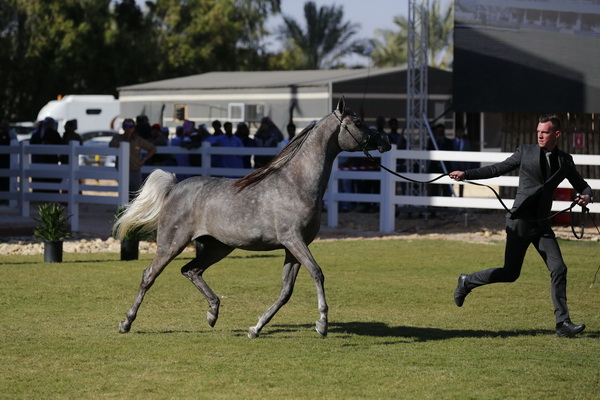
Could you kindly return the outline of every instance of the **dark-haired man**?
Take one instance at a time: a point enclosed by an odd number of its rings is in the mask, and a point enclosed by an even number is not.
[[[457,181],[483,179],[500,176],[519,168],[519,185],[513,206],[507,217],[506,230],[507,234],[504,267],[486,269],[469,275],[461,273],[453,298],[459,308],[463,305],[465,298],[473,288],[497,282],[515,282],[519,276],[528,245],[533,244],[549,269],[551,277],[551,296],[554,305],[557,335],[564,337],[571,337],[585,330],[585,325],[576,325],[571,322],[567,305],[566,287],[567,283],[567,269],[550,223],[549,217],[555,189],[566,177],[578,193],[577,202],[582,207],[591,202],[591,188],[576,170],[572,157],[568,154],[558,149],[557,143],[561,133],[560,119],[555,115],[544,115],[539,118],[537,129],[537,144],[522,145],[505,161],[488,166],[464,171],[453,171],[448,175]]]

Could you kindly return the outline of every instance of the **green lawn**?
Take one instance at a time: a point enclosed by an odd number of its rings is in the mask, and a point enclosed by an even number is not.
[[[600,259],[599,244],[580,242],[560,242],[569,269],[569,301],[573,321],[589,325],[584,334],[573,340],[555,336],[548,272],[536,252],[529,252],[520,280],[513,284],[496,284],[471,292],[462,308],[455,307],[452,297],[458,274],[501,264],[504,243],[482,244],[429,240],[366,240],[315,243],[310,247],[325,273],[330,325],[328,338],[320,338],[313,328],[318,317],[315,288],[305,268],[301,270],[292,299],[266,327],[257,340],[247,339],[247,330],[278,296],[284,252],[258,253],[237,251],[205,273],[206,280],[221,298],[221,314],[214,329],[205,320],[207,305],[201,294],[178,271],[193,253],[181,255],[164,271],[148,294],[129,335],[117,334],[118,324],[133,301],[142,272],[152,257],[142,254],[142,261],[118,262],[118,254],[65,254],[63,264],[43,264],[41,256],[0,256],[0,398],[94,398],[287,399],[303,398],[474,399],[597,399],[600,392],[600,282],[589,288]]]

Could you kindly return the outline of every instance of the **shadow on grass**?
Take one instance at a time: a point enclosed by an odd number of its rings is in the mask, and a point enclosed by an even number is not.
[[[106,259],[84,260],[64,260],[59,263],[46,263],[42,260],[26,261],[2,262],[2,265],[24,265],[39,264],[43,264],[49,266],[59,266],[62,264],[73,264],[96,263],[119,262],[121,262],[117,259]]]
[[[126,261],[121,260],[118,258],[101,258],[86,260],[64,260],[59,263],[43,263],[43,254],[39,260],[25,261],[8,261],[1,263],[4,265],[22,265],[41,264],[39,263],[50,265],[70,264],[101,263],[116,262],[120,263],[123,262],[127,263],[141,261],[149,263],[153,260],[149,259],[145,260],[142,259]],[[225,259],[244,259],[277,258],[283,259],[283,255],[276,255],[260,255],[238,256],[235,255],[229,256]],[[184,257],[177,257],[177,260],[191,260],[195,258],[194,256]]]
[[[247,255],[229,255],[223,260],[232,259],[250,259],[271,258],[279,258],[283,259],[285,255],[279,254],[251,254]],[[186,253],[181,253],[184,254],[177,257],[178,260],[191,260],[195,258],[195,253],[194,255],[190,255]]]
[[[493,331],[489,330],[460,330],[422,327],[398,326],[389,326],[383,323],[377,322],[346,322],[344,323],[334,323],[330,324],[330,332],[341,333],[349,333],[357,335],[361,335],[377,337],[392,337],[415,338],[419,341],[443,340],[457,338],[473,338],[496,337],[504,338],[511,337],[549,335],[556,335],[555,331],[547,329],[530,329],[508,330]],[[596,338],[600,337],[600,332],[593,331],[583,333],[577,337],[584,338]]]
[[[338,335],[355,335],[384,338],[411,339],[410,341],[422,342],[453,339],[458,338],[501,338],[548,335],[555,336],[555,331],[548,329],[537,329],[505,330],[496,331],[486,330],[463,330],[432,328],[428,327],[394,326],[388,326],[387,324],[379,322],[341,322],[341,323],[329,323],[329,333]],[[265,327],[263,334],[266,335],[288,334],[303,329],[314,329],[314,325],[303,324],[301,325],[275,325]],[[577,336],[579,338],[600,338],[600,332],[596,331],[589,331]]]
[[[378,338],[389,338],[398,339],[394,342],[387,342],[382,344],[390,344],[395,343],[399,340],[403,342],[422,342],[444,340],[460,338],[501,338],[550,335],[555,336],[555,331],[547,329],[514,330],[510,331],[503,330],[499,331],[483,330],[462,330],[401,326],[389,326],[385,323],[375,322],[342,322],[342,323],[329,323],[329,333],[334,334],[338,337],[350,337],[351,335],[366,336]],[[274,325],[267,325],[261,333],[260,337],[295,337],[299,331],[312,331],[316,337],[320,337],[314,330],[314,324],[276,324]],[[133,334],[146,335],[181,334],[188,334],[201,335],[206,332],[199,330],[195,331],[185,330],[164,330],[162,331],[132,331]],[[577,338],[600,338],[600,331],[587,331],[577,336]],[[243,337],[247,336],[247,329],[235,329],[231,331],[234,336]]]
[[[330,332],[335,333],[347,333],[356,335],[376,337],[403,338],[412,338],[418,341],[427,341],[442,340],[458,338],[510,337],[543,335],[556,334],[553,330],[536,329],[526,330],[501,331],[479,330],[460,330],[423,327],[399,326],[388,326],[387,324],[378,322],[347,322],[343,323],[334,323],[330,325]]]
[[[156,335],[177,334],[192,334],[196,335],[198,334],[202,334],[202,331],[182,330],[174,330],[152,331],[133,331],[133,330],[127,334],[140,335]]]

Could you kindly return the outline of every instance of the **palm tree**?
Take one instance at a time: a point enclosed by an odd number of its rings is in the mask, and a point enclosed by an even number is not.
[[[373,45],[374,49],[371,55],[374,66],[379,67],[389,67],[407,64],[408,23],[407,18],[403,16],[396,16],[393,20],[394,24],[399,27],[399,31],[395,31],[387,29],[377,29],[374,34],[383,38],[383,42],[375,38]]]
[[[432,4],[429,13],[429,34],[428,53],[429,65],[443,69],[447,69],[451,67],[453,56],[453,5],[449,4],[443,15],[440,11],[440,4],[439,0],[435,0]],[[407,60],[408,22],[406,17],[402,16],[396,16],[393,21],[398,27],[399,31],[387,30],[376,30],[375,34],[383,39],[382,40],[374,39],[374,50],[371,56],[373,60],[373,64],[377,67],[395,66],[405,64]]]
[[[429,65],[444,69],[450,68],[453,60],[453,40],[454,18],[454,12],[453,3],[450,3],[443,14],[440,11],[440,4],[439,0],[435,0],[432,5],[429,15]]]
[[[284,23],[278,30],[278,38],[284,41],[285,51],[299,54],[297,69],[327,69],[335,67],[343,56],[353,53],[358,42],[351,39],[358,32],[359,24],[343,22],[343,6],[323,6],[317,9],[315,2],[309,1],[304,4],[304,13],[306,25],[306,31],[301,27],[299,23],[289,16],[283,16]]]

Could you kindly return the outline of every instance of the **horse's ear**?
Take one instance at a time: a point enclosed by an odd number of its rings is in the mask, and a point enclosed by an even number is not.
[[[345,110],[345,103],[344,96],[342,96],[339,100],[337,106],[337,110],[341,113],[339,114],[343,114]]]

